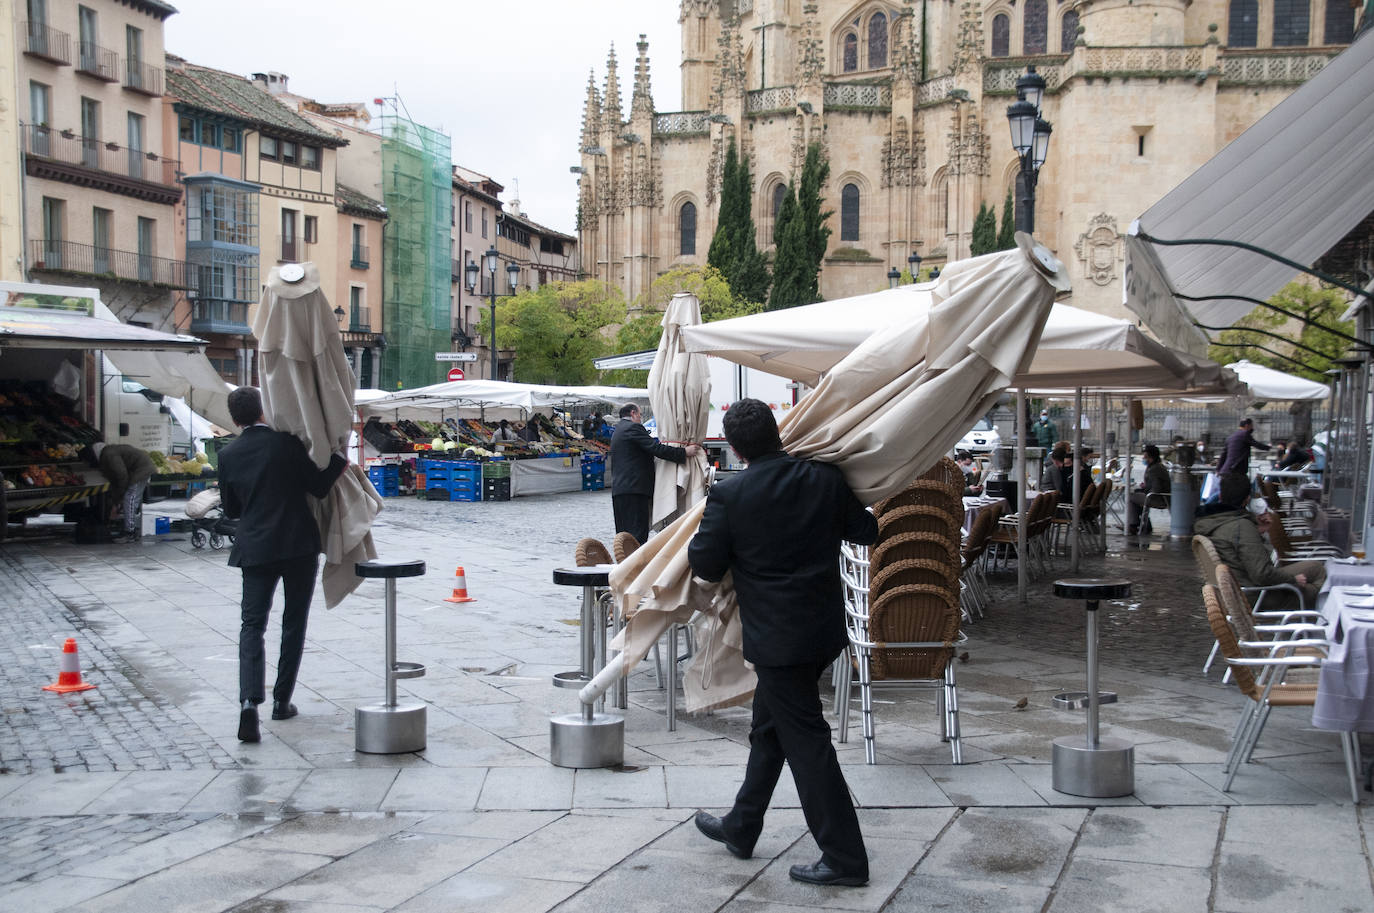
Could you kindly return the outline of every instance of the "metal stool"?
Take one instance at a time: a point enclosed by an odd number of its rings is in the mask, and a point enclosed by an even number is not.
[[[624,755],[624,716],[596,711],[597,698],[582,704],[581,712],[552,717],[550,721],[550,761],[556,766],[572,768],[596,768],[622,765]],[[596,565],[588,567],[562,568],[553,570],[553,582],[558,585],[582,587],[584,593],[581,638],[581,669],[554,674],[554,687],[583,689],[607,663],[605,610],[596,596],[596,588],[609,586],[608,575],[613,565]]]
[[[420,751],[426,747],[427,711],[424,703],[397,703],[396,680],[422,677],[426,670],[422,664],[396,661],[396,578],[423,575],[426,571],[426,563],[420,560],[400,561],[374,560],[355,564],[355,573],[362,578],[381,578],[385,580],[385,668],[386,694],[384,703],[355,707],[355,750],[365,753],[388,754]]]
[[[1058,579],[1054,584],[1055,596],[1086,601],[1086,692],[1064,692],[1053,699],[1056,707],[1087,710],[1087,737],[1063,736],[1053,741],[1052,783],[1054,790],[1071,795],[1100,798],[1131,795],[1134,789],[1134,745],[1123,740],[1114,738],[1099,738],[1099,704],[1117,702],[1116,693],[1098,691],[1098,640],[1097,613],[1100,600],[1125,598],[1131,594],[1131,582],[1117,578]]]

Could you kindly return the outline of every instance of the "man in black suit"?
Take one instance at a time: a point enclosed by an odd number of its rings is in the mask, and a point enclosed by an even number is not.
[[[693,444],[684,448],[662,443],[652,438],[641,423],[642,417],[639,408],[631,403],[620,408],[620,421],[614,430],[611,444],[612,502],[616,532],[630,532],[642,545],[648,538],[655,479],[654,458],[680,464],[702,452],[700,446]]]
[[[744,472],[711,488],[699,530],[689,546],[689,561],[694,575],[716,582],[731,570],[742,622],[744,658],[753,664],[759,680],[754,697],[749,758],[743,782],[730,812],[723,819],[698,811],[696,827],[740,858],[749,858],[762,829],[764,816],[785,760],[791,769],[806,820],[822,854],[818,863],[791,866],[790,878],[825,885],[861,886],[868,881],[868,861],[858,821],[822,710],[817,680],[848,644],[838,563],[841,540],[867,544],[877,540],[877,521],[854,496],[837,467],[794,458],[782,450],[774,417],[765,402],[743,398],[727,411],[723,426],[728,443],[748,465]]]
[[[257,705],[265,701],[265,627],[278,581],[282,582],[285,599],[278,675],[273,692],[273,720],[289,719],[298,713],[291,700],[300,664],[321,546],[320,530],[305,496],[325,497],[348,461],[339,452],[332,455],[328,466],[318,470],[301,441],[292,434],[271,429],[264,420],[260,392],[254,387],[241,387],[228,394],[228,408],[235,423],[243,429],[239,438],[220,452],[218,468],[224,515],[240,519],[228,563],[241,568],[243,578],[239,651],[241,705],[238,739],[245,742],[260,742]]]

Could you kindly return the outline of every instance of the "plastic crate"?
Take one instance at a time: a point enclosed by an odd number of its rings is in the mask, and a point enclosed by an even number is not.
[[[484,480],[483,490],[484,500],[493,501],[509,501],[511,497],[510,478],[493,478]]]
[[[510,462],[504,461],[490,461],[481,464],[481,474],[484,479],[509,479],[511,474],[511,466]]]
[[[588,464],[605,463],[605,455],[600,453],[586,453],[584,452],[581,457],[582,462],[584,465]]]
[[[583,491],[589,490],[598,491],[605,489],[604,477],[588,477],[584,476],[582,486]]]
[[[480,502],[482,499],[482,492],[478,489],[464,489],[455,487],[451,492],[450,501],[475,502]]]

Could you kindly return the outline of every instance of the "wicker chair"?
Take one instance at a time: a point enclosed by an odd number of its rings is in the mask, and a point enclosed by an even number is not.
[[[904,533],[928,533],[937,535],[958,537],[962,525],[963,513],[961,500],[957,515],[948,510],[948,505],[933,503],[899,505],[885,511],[875,512],[878,522],[880,539]]]
[[[875,596],[870,614],[869,564],[860,548],[842,545],[841,565],[850,640],[851,663],[841,663],[837,695],[839,706],[840,742],[847,742],[850,698],[854,672],[858,673],[866,762],[876,764],[872,690],[878,686],[938,688],[942,739],[950,743],[953,763],[962,763],[953,652],[959,637],[960,615],[957,596],[944,587],[921,584],[902,584]]]
[[[575,547],[575,560],[577,566],[582,567],[613,563],[612,554],[601,541],[591,537],[587,537],[578,541]]]
[[[1225,567],[1211,540],[1201,535],[1194,535],[1192,539],[1192,551],[1206,585],[1219,586],[1218,570]],[[1252,612],[1258,612],[1261,608],[1264,598],[1268,593],[1278,591],[1290,591],[1296,594],[1301,612],[1306,612],[1305,598],[1301,589],[1294,584],[1284,583],[1263,587],[1240,587],[1242,594],[1259,594],[1253,605]],[[1203,667],[1204,676],[1208,673],[1219,651],[1219,645],[1215,642]]]
[[[615,562],[619,563],[639,548],[641,544],[631,532],[619,532],[613,540],[612,547]]]
[[[871,561],[876,568],[888,563],[910,559],[923,559],[953,563],[957,568],[961,535],[957,532],[949,533],[904,532],[893,536],[881,537],[871,550]]]
[[[999,505],[990,505],[978,511],[961,550],[962,569],[961,580],[967,585],[972,601],[972,606],[982,618],[984,608],[990,599],[990,593],[986,580],[986,558],[991,534],[995,528],[1001,510]]]

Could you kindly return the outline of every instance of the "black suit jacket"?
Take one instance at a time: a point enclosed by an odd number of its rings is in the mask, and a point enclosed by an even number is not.
[[[223,507],[227,517],[240,519],[228,562],[230,566],[251,566],[316,555],[322,550],[319,529],[306,498],[307,493],[323,499],[342,472],[347,462],[335,453],[325,469],[317,469],[303,444],[294,435],[261,426],[246,427],[239,438],[220,452],[218,470]]]
[[[655,469],[653,460],[657,458],[684,464],[687,455],[684,448],[662,443],[650,436],[642,424],[623,417],[615,428],[611,444],[612,495],[631,494],[652,495],[654,490]]]
[[[740,608],[745,658],[756,665],[781,666],[831,660],[847,643],[838,559],[841,540],[870,545],[878,536],[877,522],[852,493],[838,467],[797,459],[781,451],[755,459],[743,472],[712,487],[699,530],[690,544],[688,556],[694,575],[716,582],[731,570]]]

